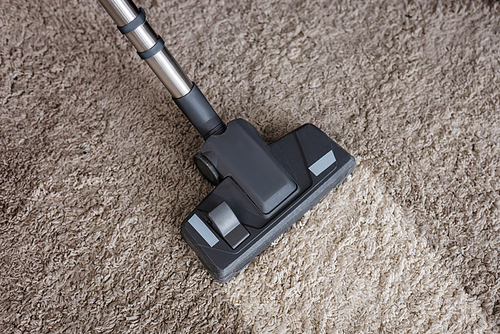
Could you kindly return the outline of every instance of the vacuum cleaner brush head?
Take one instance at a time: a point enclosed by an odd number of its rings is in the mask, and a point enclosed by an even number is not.
[[[202,147],[201,154],[206,158],[198,165],[209,165],[201,169],[209,179],[223,180],[194,210],[184,221],[181,226],[181,235],[196,253],[201,261],[216,280],[222,283],[226,282],[243,269],[261,252],[351,173],[355,167],[355,159],[314,125],[306,124],[288,134],[271,145],[267,146],[254,128],[241,118],[228,123],[226,132],[209,138]],[[221,172],[216,178],[211,174],[214,169]]]

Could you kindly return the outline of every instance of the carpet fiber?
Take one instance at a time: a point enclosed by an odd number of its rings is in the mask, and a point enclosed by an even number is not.
[[[196,333],[500,333],[500,5],[494,1],[264,1],[174,1],[142,0],[135,2],[146,9],[151,24],[187,73],[199,86],[225,122],[241,116],[251,122],[269,143],[305,123],[314,123],[357,158],[357,170],[225,286],[215,283],[180,236],[180,222],[212,189],[195,168],[192,158],[203,141],[172,101],[169,94],[120,33],[97,1],[71,0],[33,1],[5,0],[0,3],[0,277],[0,331],[8,333],[119,333],[123,332]]]

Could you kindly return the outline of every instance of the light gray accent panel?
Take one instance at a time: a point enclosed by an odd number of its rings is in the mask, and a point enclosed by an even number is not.
[[[210,247],[212,247],[219,242],[219,240],[215,235],[205,224],[195,213],[189,220],[190,225],[194,228],[207,243]]]
[[[329,167],[334,163],[335,163],[336,159],[334,155],[332,150],[330,150],[323,156],[310,166],[309,169],[315,176],[318,176]]]

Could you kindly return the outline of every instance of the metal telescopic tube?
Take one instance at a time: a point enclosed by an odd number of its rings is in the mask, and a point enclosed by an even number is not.
[[[193,82],[186,75],[164,45],[163,39],[156,34],[147,21],[145,12],[142,8],[138,9],[131,0],[98,0],[116,23],[120,32],[125,35],[136,49],[140,57],[145,60],[167,89],[171,93],[173,100],[206,141],[212,135],[223,133],[227,127],[215,112],[203,94]]]
[[[163,40],[157,35],[146,20],[144,15],[143,19],[137,27],[134,26],[132,30],[128,29],[122,31],[136,49],[141,56],[151,68],[174,98],[181,98],[188,94],[193,87],[193,83],[187,76],[163,44]],[[127,28],[135,20],[139,20],[144,12],[138,9],[132,1],[128,0],[99,0],[102,5],[115,22],[119,28]],[[147,51],[154,47],[158,44],[159,49],[155,54],[148,57]]]

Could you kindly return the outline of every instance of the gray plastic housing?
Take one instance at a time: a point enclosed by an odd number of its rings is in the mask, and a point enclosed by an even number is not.
[[[350,174],[356,167],[354,158],[314,125],[306,124],[288,134],[274,143],[265,147],[295,184],[296,188],[287,198],[268,213],[263,213],[249,196],[246,191],[231,175],[227,174],[223,180],[188,216],[181,225],[181,234],[213,277],[223,284],[246,267],[252,260]],[[217,231],[208,215],[212,211],[223,202],[227,203],[249,235],[234,249]],[[236,120],[236,123],[247,122],[243,120]],[[252,162],[258,163],[260,159],[253,159]]]
[[[250,199],[263,214],[268,214],[294,192],[297,186],[291,177],[272,154],[256,129],[249,123],[242,119],[237,119],[228,123],[226,131],[222,134],[212,136],[206,140],[201,149],[201,153],[207,157],[223,178],[230,177],[243,189]]]

